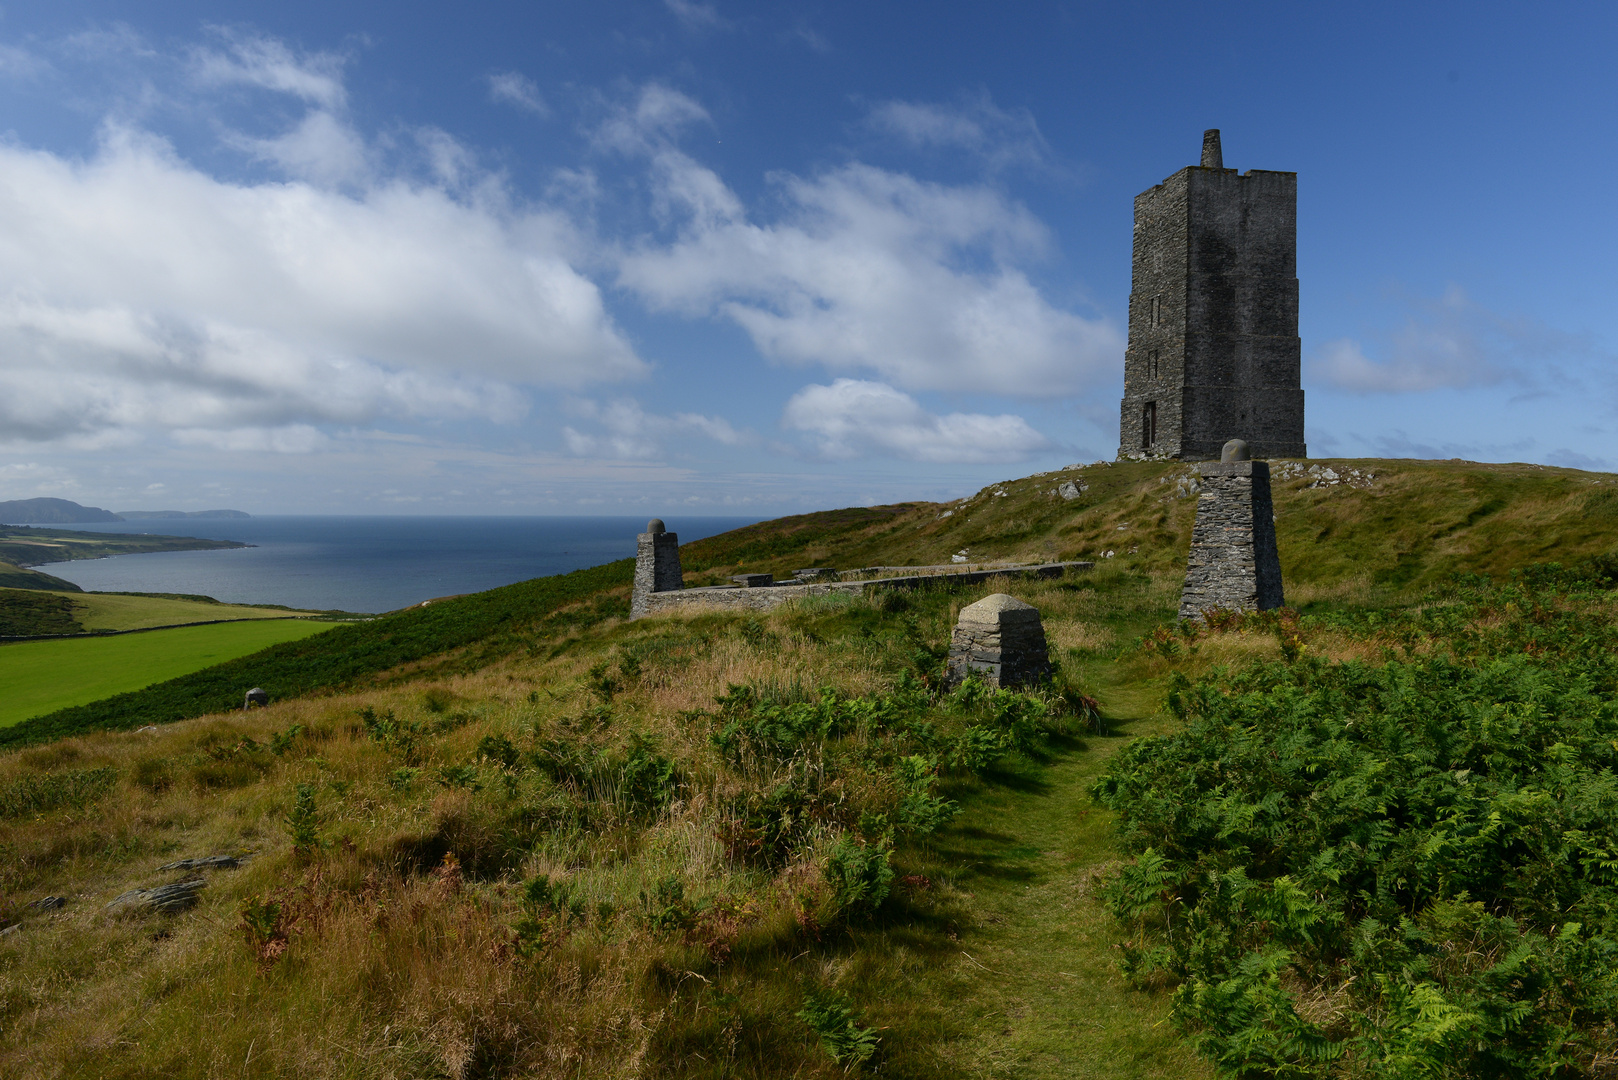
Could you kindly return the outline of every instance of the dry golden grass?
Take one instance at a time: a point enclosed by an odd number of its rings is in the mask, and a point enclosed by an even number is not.
[[[610,622],[468,674],[401,682],[385,690],[298,700],[141,731],[85,736],[0,756],[0,792],[25,778],[111,768],[117,781],[91,805],[0,819],[0,916],[22,925],[0,943],[0,1074],[23,1076],[658,1076],[692,1075],[683,1047],[729,1047],[736,1075],[833,1075],[840,1072],[793,1016],[803,985],[788,961],[816,945],[815,905],[825,903],[821,868],[836,830],[814,833],[788,864],[771,869],[736,862],[720,837],[738,793],[773,786],[785,773],[730,774],[715,761],[698,711],[740,683],[789,699],[812,700],[823,686],[854,696],[888,689],[908,645],[892,634],[817,634],[819,616],[883,623],[883,596],[748,616],[685,613],[623,625]],[[684,777],[677,799],[649,818],[607,794],[584,807],[543,776],[477,764],[482,791],[438,783],[443,772],[476,763],[481,740],[499,736],[528,747],[547,739],[588,748],[624,747],[632,732],[662,748]],[[524,916],[521,882],[541,877],[568,889],[579,910],[535,956],[520,956],[511,928]],[[209,881],[195,910],[180,916],[114,917],[104,907],[122,892],[201,874]],[[682,934],[657,933],[646,920],[647,898],[672,879],[701,913]],[[323,850],[295,853],[287,822],[299,784],[314,792]],[[757,997],[712,1033],[692,994],[724,984]],[[408,754],[367,734],[364,710],[429,730]],[[885,780],[840,773],[836,796],[857,808],[897,797]],[[935,603],[890,620],[942,642],[952,614]],[[162,872],[163,863],[213,854],[252,855],[240,869]],[[280,905],[272,940],[254,939],[244,924],[243,903]],[[1055,610],[1094,602],[1042,582],[1027,592]],[[67,907],[41,914],[23,905],[46,894],[67,898]],[[1063,641],[1087,640],[1064,614],[1051,621]],[[266,747],[299,724],[303,730],[280,755]],[[962,899],[942,885],[930,896],[946,909]],[[827,969],[823,983],[856,977]]]

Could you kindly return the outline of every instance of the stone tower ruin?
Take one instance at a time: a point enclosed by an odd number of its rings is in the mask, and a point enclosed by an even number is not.
[[[1296,173],[1255,170],[1242,174],[1223,167],[1219,130],[1205,132],[1201,165],[1187,167],[1135,198],[1132,274],[1119,456],[1215,460],[1228,439],[1244,439],[1254,458],[1306,457],[1298,327],[1299,293],[1296,271]]]

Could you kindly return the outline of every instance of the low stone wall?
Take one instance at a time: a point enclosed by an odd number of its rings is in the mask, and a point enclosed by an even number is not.
[[[1094,562],[1074,561],[947,573],[915,574],[851,582],[816,581],[805,583],[789,583],[760,587],[717,586],[648,593],[644,597],[644,615],[657,615],[699,605],[725,609],[765,611],[795,599],[836,593],[855,594],[874,588],[919,589],[935,585],[979,584],[1001,576],[1031,576],[1037,578],[1057,578],[1069,571],[1092,569]]]

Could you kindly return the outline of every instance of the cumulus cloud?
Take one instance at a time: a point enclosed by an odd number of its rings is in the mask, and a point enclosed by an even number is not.
[[[371,175],[370,155],[363,139],[349,126],[329,112],[315,110],[310,112],[291,130],[272,138],[253,138],[233,133],[227,136],[227,142],[261,160],[272,163],[288,176],[308,181],[322,187],[354,186],[364,183]]]
[[[629,251],[620,262],[620,282],[656,309],[728,319],[744,329],[764,356],[789,363],[823,365],[835,371],[869,371],[906,390],[970,390],[1022,395],[1072,394],[1113,375],[1125,344],[1119,328],[1104,318],[1085,318],[1048,303],[1022,265],[1045,255],[1047,230],[1025,209],[984,186],[944,186],[855,162],[808,179],[781,174],[773,179],[784,211],[776,222],[756,223],[722,179],[675,147],[668,131],[705,116],[690,100],[655,87],[605,127],[614,146],[639,148],[650,157],[657,205],[676,234],[668,243],[646,243]]]
[[[1354,393],[1411,393],[1490,386],[1510,382],[1527,387],[1560,375],[1562,361],[1595,354],[1590,341],[1530,319],[1500,316],[1472,302],[1460,287],[1451,286],[1439,300],[1415,300],[1403,326],[1384,337],[1379,350],[1386,359],[1369,358],[1360,341],[1344,338],[1325,342],[1311,357],[1311,376],[1334,387]]]
[[[645,367],[613,324],[597,287],[568,261],[576,241],[565,217],[488,195],[460,199],[442,187],[387,179],[346,194],[311,183],[241,183],[219,180],[182,161],[166,143],[142,131],[109,126],[96,153],[81,161],[5,144],[0,150],[0,438],[46,439],[128,427],[221,429],[393,416],[486,416],[510,421],[525,407],[513,384],[572,388],[636,376]]]
[[[1019,416],[954,413],[941,416],[927,412],[914,398],[886,384],[842,378],[829,385],[809,385],[794,395],[784,410],[783,425],[815,436],[820,455],[834,460],[875,455],[939,464],[1009,463],[1022,460],[1038,451],[1051,448],[1053,443]]]
[[[986,92],[949,104],[888,101],[874,106],[867,117],[868,126],[915,149],[960,149],[982,160],[992,171],[1016,165],[1038,165],[1049,161],[1050,150],[1032,115],[1025,110],[1010,112],[999,108]]]
[[[595,422],[601,430],[597,433],[587,433],[570,426],[561,429],[568,452],[577,456],[643,460],[661,456],[666,440],[680,435],[697,434],[724,445],[734,446],[750,440],[749,433],[736,430],[726,419],[691,413],[680,413],[668,416],[648,413],[634,399],[620,399],[603,404],[588,400],[574,401],[571,406],[575,415]]]
[[[497,102],[510,104],[539,116],[548,116],[550,111],[533,80],[516,72],[491,73],[488,77],[491,99]]]

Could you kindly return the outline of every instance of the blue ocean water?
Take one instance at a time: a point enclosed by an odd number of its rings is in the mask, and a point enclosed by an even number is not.
[[[203,594],[232,603],[271,603],[313,609],[384,613],[437,597],[480,591],[540,576],[562,573],[635,555],[635,536],[646,527],[644,517],[543,517],[267,516],[244,519],[168,519],[61,526],[82,531],[177,535],[236,541],[257,545],[246,549],[152,553],[43,565],[39,569],[90,590]],[[668,518],[668,527],[686,543],[762,520],[749,517]]]

